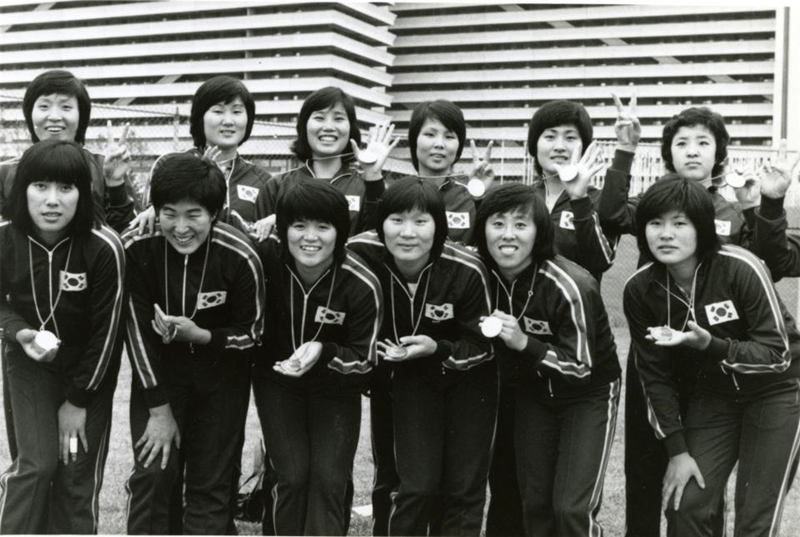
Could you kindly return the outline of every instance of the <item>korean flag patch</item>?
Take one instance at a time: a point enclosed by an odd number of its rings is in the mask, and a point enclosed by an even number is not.
[[[315,322],[322,324],[329,324],[342,325],[345,319],[345,312],[338,312],[322,306],[318,306],[315,316]]]
[[[223,291],[216,291],[212,292],[200,293],[197,300],[197,309],[206,309],[218,306],[224,304],[226,301],[227,292]]]
[[[731,222],[726,220],[721,220],[715,219],[716,234],[720,236],[731,236]]]
[[[560,216],[560,221],[559,226],[564,229],[574,230],[575,229],[573,221],[575,215],[570,211],[563,211]]]
[[[352,212],[356,212],[360,211],[360,200],[361,200],[360,196],[352,195],[345,195],[348,203],[348,210]]]
[[[552,335],[552,332],[547,321],[536,320],[527,317],[523,317],[525,325],[525,331],[532,334],[541,335]]]
[[[244,201],[255,203],[258,197],[259,192],[257,188],[252,187],[244,185],[237,185],[237,193],[239,198]]]
[[[449,303],[446,303],[441,305],[429,304],[425,304],[425,316],[434,321],[442,321],[452,319],[454,318],[453,304]]]
[[[74,291],[80,291],[87,288],[87,278],[86,273],[70,273],[62,270],[60,273],[60,289],[67,292]]]
[[[712,326],[730,321],[740,319],[732,301],[727,300],[721,302],[710,304],[705,306],[705,309],[709,323]]]
[[[470,216],[469,212],[450,212],[446,212],[448,225],[448,228],[455,229],[468,229],[470,226]]]

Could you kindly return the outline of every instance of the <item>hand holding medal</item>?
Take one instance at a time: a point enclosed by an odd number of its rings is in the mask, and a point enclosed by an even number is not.
[[[422,335],[400,337],[396,343],[388,339],[383,342],[378,341],[378,354],[383,357],[385,361],[392,362],[401,362],[432,355],[437,349],[436,342],[428,336]]]
[[[312,341],[301,344],[288,359],[276,362],[272,369],[283,375],[294,377],[300,377],[310,370],[318,360],[321,354],[322,346],[320,342]]]
[[[158,304],[154,304],[155,315],[152,324],[154,331],[160,335],[164,344],[168,344],[172,342],[177,334],[177,325],[174,324],[166,320],[166,316],[159,306]]]
[[[45,330],[38,331],[31,329],[23,329],[18,332],[16,337],[25,352],[31,359],[45,363],[53,361],[56,356],[61,342],[52,332]]]
[[[688,331],[678,331],[667,326],[651,327],[648,328],[649,334],[646,338],[653,341],[655,345],[665,347],[685,346],[697,350],[705,350],[711,342],[711,334],[705,329],[693,321],[688,321],[687,325]]]

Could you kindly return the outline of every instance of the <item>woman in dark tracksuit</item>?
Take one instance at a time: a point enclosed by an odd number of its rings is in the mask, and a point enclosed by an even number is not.
[[[92,190],[91,164],[82,148],[74,142],[55,139],[38,142],[22,155],[0,226],[0,324],[8,376],[9,399],[15,422],[17,454],[0,479],[0,533],[92,534],[97,532],[99,495],[109,443],[113,396],[116,384],[122,342],[118,328],[123,311],[125,257],[120,239],[110,228],[96,224]],[[49,337],[58,345],[49,350],[40,339]]]
[[[722,180],[729,138],[723,117],[705,107],[685,109],[666,123],[662,134],[661,153],[666,169],[676,176],[693,180],[707,188],[714,206],[714,223],[721,243],[741,246],[763,256],[775,277],[783,277],[787,269],[782,262],[786,235],[769,227],[773,214],[780,211],[770,199],[770,194],[766,191],[761,208],[753,206],[744,209],[740,203],[732,203],[723,197],[716,186]],[[626,534],[632,537],[657,537],[660,531],[661,486],[668,457],[663,447],[654,435],[648,421],[648,413],[637,368],[629,366],[626,371],[625,418]],[[616,234],[635,233],[635,212],[641,196],[629,197],[630,180],[629,165],[612,167],[608,170],[597,209],[603,227]],[[716,521],[715,537],[724,536],[724,497],[720,497],[720,514]],[[634,155],[630,152],[617,151],[614,161],[629,162]],[[631,347],[628,363],[635,363],[635,347]]]
[[[488,469],[496,418],[497,374],[490,343],[480,335],[479,320],[489,312],[488,275],[477,255],[446,241],[447,223],[443,198],[435,186],[416,177],[398,180],[384,194],[376,214],[377,232],[367,232],[351,239],[349,246],[367,260],[380,277],[387,309],[379,349],[379,368],[391,368],[391,381],[394,451],[400,484],[393,496],[387,532],[393,535],[427,535],[430,522],[440,520],[443,535],[478,535],[481,529]]]
[[[362,141],[362,135],[357,123],[355,104],[351,96],[338,88],[330,86],[315,91],[303,102],[296,125],[297,137],[292,147],[294,154],[303,165],[298,168],[276,175],[267,183],[267,214],[274,214],[279,194],[283,187],[303,178],[324,180],[333,186],[347,198],[350,218],[350,236],[371,228],[371,214],[385,187],[382,174],[382,168],[391,151],[399,143],[399,138],[392,139],[394,125],[378,125],[370,132],[366,147],[372,158],[362,162],[362,150],[358,149]]]
[[[349,506],[347,490],[361,426],[361,395],[370,372],[377,361],[376,346],[383,313],[383,297],[378,279],[362,259],[345,248],[350,224],[346,198],[331,185],[323,181],[301,180],[285,186],[277,205],[277,234],[257,246],[265,268],[269,300],[267,315],[272,331],[256,361],[253,388],[275,483],[269,491],[274,503],[273,512],[264,521],[274,520],[274,527],[265,527],[265,533],[280,535],[346,535]]]
[[[526,535],[581,536],[602,535],[602,528],[597,520],[605,475],[615,431],[620,390],[620,369],[615,346],[597,281],[583,268],[555,253],[553,225],[543,200],[527,186],[509,183],[491,190],[479,209],[476,222],[476,237],[479,250],[492,274],[490,286],[495,309],[489,321],[499,323],[496,347],[502,378],[513,380],[515,387],[512,413],[517,475],[521,496],[524,531]]]
[[[244,427],[249,397],[250,363],[248,350],[259,342],[263,329],[264,281],[262,265],[245,234],[215,219],[222,210],[226,191],[224,175],[213,161],[182,153],[165,161],[154,173],[150,192],[161,223],[154,232],[141,235],[134,229],[123,236],[128,263],[129,314],[126,346],[133,373],[131,397],[131,432],[135,464],[128,483],[128,532],[132,534],[169,534],[170,498],[180,465],[175,447],[185,451],[185,509],[182,526],[186,533],[226,534],[230,519],[232,484],[240,453],[237,439]]]
[[[602,156],[592,141],[593,129],[591,119],[583,106],[574,102],[557,100],[544,103],[532,116],[528,134],[528,148],[539,176],[531,187],[535,195],[546,205],[553,230],[553,247],[558,254],[586,269],[600,282],[603,273],[611,267],[614,259],[617,236],[601,228],[596,205],[601,192],[588,183],[603,166]],[[516,481],[513,422],[514,391],[517,379],[511,377],[504,380],[501,391],[497,436],[490,477],[491,499],[487,517],[487,536],[492,537],[518,534],[523,531],[520,499]],[[638,127],[638,122],[632,117],[630,129],[618,130],[616,155],[631,154],[638,141],[633,123]],[[568,182],[561,179],[558,172],[572,164],[578,174]],[[615,158],[612,166],[630,166],[631,159]]]
[[[669,460],[662,489],[670,536],[709,536],[714,533],[720,496],[737,461],[734,535],[778,535],[783,506],[791,481],[792,465],[800,446],[800,365],[795,358],[800,349],[800,338],[793,319],[777,296],[768,271],[760,259],[747,250],[734,246],[721,246],[714,226],[714,205],[705,188],[689,179],[660,180],[643,195],[636,213],[638,248],[649,261],[628,280],[624,293],[624,307],[636,352],[636,366],[643,384],[651,425],[668,452]],[[690,377],[688,387],[682,377]]]

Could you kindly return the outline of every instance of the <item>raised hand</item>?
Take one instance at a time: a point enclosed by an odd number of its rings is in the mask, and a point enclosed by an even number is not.
[[[131,168],[131,157],[128,142],[128,138],[130,130],[130,123],[126,123],[119,138],[114,141],[112,121],[108,119],[107,126],[107,135],[103,168],[105,182],[108,187],[118,186],[124,183],[125,178],[128,174]]]
[[[580,146],[575,147],[571,156],[570,163],[566,165],[556,164],[554,166],[561,177],[562,173],[570,175],[568,168],[574,166],[575,178],[571,180],[561,179],[565,190],[571,199],[578,199],[586,197],[588,193],[589,180],[600,171],[604,166],[604,161],[602,151],[597,143],[593,142],[586,150],[581,158],[580,153]]]
[[[363,150],[359,149],[354,140],[350,140],[353,153],[356,158],[361,164],[364,170],[364,179],[367,181],[376,181],[382,179],[382,169],[386,161],[392,150],[396,147],[400,140],[400,137],[393,137],[395,125],[390,123],[385,123],[374,126],[370,128],[366,146]]]
[[[641,137],[641,125],[637,115],[637,96],[635,91],[632,92],[628,108],[624,107],[620,99],[616,94],[612,93],[613,100],[617,109],[617,118],[614,127],[615,134],[617,139],[617,148],[634,153]]]
[[[470,140],[470,146],[472,161],[472,166],[468,176],[470,181],[477,180],[481,182],[483,186],[483,190],[479,193],[474,187],[470,187],[470,193],[475,197],[482,197],[485,192],[491,188],[495,178],[495,173],[491,166],[491,153],[493,145],[493,141],[489,141],[482,156],[479,153],[474,140]]]
[[[800,161],[800,152],[798,152],[794,159],[790,161],[788,157],[787,143],[786,139],[782,139],[779,146],[776,162],[770,161],[763,166],[761,176],[761,194],[770,198],[776,199],[784,197],[791,183],[792,172]]]

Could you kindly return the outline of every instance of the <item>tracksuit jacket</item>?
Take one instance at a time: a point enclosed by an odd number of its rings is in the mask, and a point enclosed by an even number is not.
[[[793,319],[777,296],[768,271],[761,260],[743,248],[727,245],[704,261],[697,268],[695,297],[692,309],[673,281],[667,289],[667,269],[659,263],[648,263],[638,270],[627,282],[624,293],[624,306],[636,352],[636,363],[645,391],[652,426],[658,438],[663,439],[670,457],[687,451],[679,409],[679,396],[674,380],[676,372],[690,370],[696,375],[695,392],[701,391],[732,399],[742,395],[760,392],[782,382],[793,382],[800,374],[800,362],[791,358],[800,351],[800,338]],[[693,320],[711,333],[713,339],[706,350],[696,351],[684,346],[672,348],[660,347],[645,339],[649,328],[669,324],[674,330],[684,330],[688,320]],[[672,318],[667,320],[667,303],[669,299]]]
[[[128,288],[131,294],[127,306],[128,312],[126,345],[133,369],[134,386],[143,391],[146,404],[150,409],[169,402],[162,371],[162,362],[172,356],[193,356],[197,359],[236,359],[229,353],[247,349],[260,342],[264,326],[265,287],[262,264],[246,236],[227,224],[217,223],[212,228],[206,242],[190,255],[179,254],[167,243],[158,225],[153,233],[138,234],[138,230],[131,230],[122,237],[128,261]],[[195,345],[174,341],[165,346],[151,326],[155,303],[167,314],[189,317],[196,311],[193,321],[201,328],[209,330],[213,337],[208,345]],[[199,290],[209,240],[210,247],[205,275]],[[169,280],[165,282],[165,268],[167,268]]]
[[[528,337],[527,347],[521,352],[511,350],[500,341],[497,345],[497,355],[500,362],[501,376],[513,383],[519,382],[522,389],[555,397],[574,397],[618,379],[621,371],[617,357],[614,339],[609,326],[598,283],[586,270],[561,256],[557,256],[538,265],[532,263],[509,285],[497,271],[492,271],[491,290],[495,307],[518,318],[520,327]]]
[[[134,203],[127,191],[125,184],[110,188],[106,187],[103,170],[104,156],[84,148],[83,149],[89,161],[92,179],[92,190],[94,201],[95,213],[100,223],[107,225],[119,233],[123,233],[128,224],[134,217]],[[20,158],[17,158],[0,163],[0,215],[11,191]]]
[[[468,178],[465,174],[445,178],[438,187],[444,199],[448,226],[448,237],[452,242],[473,246],[473,231],[478,204],[467,189]],[[406,176],[410,177],[416,177],[430,181],[437,180],[416,176]]]
[[[377,363],[376,346],[383,317],[383,298],[379,279],[359,256],[348,250],[341,265],[332,265],[311,288],[306,291],[291,259],[285,262],[279,239],[273,234],[266,240],[259,243],[257,249],[265,270],[269,299],[267,317],[271,330],[259,355],[258,366],[271,374],[274,362],[288,359],[301,344],[314,339],[322,343],[322,353],[317,363],[301,379],[290,379],[305,383],[310,379],[340,382],[357,387],[361,387],[361,379]]]
[[[587,270],[599,281],[603,273],[610,268],[614,260],[618,236],[605,233],[600,224],[600,219],[596,210],[602,191],[590,186],[586,198],[571,200],[565,191],[561,193],[550,213],[554,231],[554,244],[558,253],[564,257],[573,261]],[[541,179],[533,185],[535,193],[543,200],[547,199],[545,180]]]
[[[61,293],[55,312],[44,327],[62,341],[54,361],[41,366],[72,378],[65,393],[68,400],[77,407],[85,408],[110,369],[115,372],[114,361],[120,358],[114,351],[120,320],[123,314],[125,267],[124,252],[119,237],[107,226],[94,229],[87,236],[67,237],[51,248],[21,232],[9,222],[0,222],[0,323],[5,341],[14,352],[23,352],[16,340],[17,331],[26,328],[38,330],[41,323],[36,313],[35,300],[43,320],[47,319],[57,296]],[[37,296],[33,297],[32,278]]]
[[[255,222],[268,216],[275,211],[270,209],[267,188],[267,183],[271,176],[264,168],[242,157],[237,153],[231,164],[229,172],[225,174],[227,189],[226,200],[219,220],[247,233]],[[164,160],[175,153],[168,153],[160,157],[153,165],[151,172],[151,176]],[[203,152],[196,148],[191,148],[184,152],[202,158]]]
[[[489,314],[490,303],[488,291],[489,276],[480,258],[463,247],[446,241],[440,257],[426,266],[420,275],[417,289],[413,297],[409,294],[406,281],[394,264],[393,258],[386,249],[375,231],[369,231],[351,238],[348,247],[368,261],[380,278],[387,310],[381,337],[396,342],[396,338],[412,335],[418,322],[417,334],[430,336],[438,345],[432,356],[392,365],[416,370],[418,374],[434,381],[436,385],[449,383],[448,371],[464,372],[494,358],[491,345],[479,330],[480,318]]]
[[[278,196],[283,185],[302,179],[326,180],[344,195],[348,202],[351,225],[350,230],[350,237],[364,231],[373,228],[372,216],[385,187],[384,180],[366,181],[362,178],[360,169],[356,163],[344,163],[332,179],[317,178],[308,161],[301,167],[282,174],[276,174],[267,183],[266,208],[267,216],[276,212]]]

